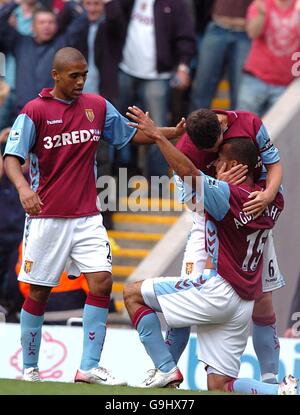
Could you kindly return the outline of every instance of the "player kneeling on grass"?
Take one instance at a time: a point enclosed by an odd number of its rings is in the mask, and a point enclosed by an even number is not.
[[[292,376],[287,376],[281,384],[267,384],[251,379],[237,379],[240,366],[240,358],[246,347],[254,301],[261,293],[262,253],[269,232],[273,227],[283,208],[284,203],[282,194],[278,193],[275,199],[261,216],[243,215],[243,206],[250,192],[263,189],[264,183],[254,184],[253,174],[258,155],[256,146],[249,140],[237,139],[227,140],[220,149],[216,167],[217,171],[225,162],[228,169],[237,164],[248,165],[247,179],[240,185],[232,185],[206,175],[196,168],[192,162],[163,137],[151,119],[137,107],[130,107],[127,114],[137,125],[135,126],[155,141],[171,167],[182,179],[189,176],[192,189],[187,187],[197,198],[202,200],[206,214],[206,238],[209,256],[204,272],[196,278],[191,279],[165,278],[156,278],[129,284],[125,288],[124,296],[127,309],[141,341],[155,366],[141,387],[164,387],[177,386],[183,381],[183,377],[166,345],[162,336],[160,324],[156,312],[162,312],[170,327],[183,327],[196,325],[199,342],[199,359],[205,363],[208,377],[208,390],[214,390],[261,394],[297,394],[297,380]]]

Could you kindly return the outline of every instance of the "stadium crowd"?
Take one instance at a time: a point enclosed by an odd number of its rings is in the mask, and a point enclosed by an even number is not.
[[[7,1],[0,0],[0,69],[1,73],[0,96],[0,212],[3,219],[0,224],[0,305],[8,321],[18,322],[23,301],[28,292],[26,284],[17,281],[17,273],[22,262],[20,246],[23,233],[25,214],[19,200],[18,192],[5,174],[2,157],[10,129],[23,107],[38,95],[43,88],[52,88],[54,83],[51,73],[53,59],[59,49],[73,46],[82,53],[88,64],[88,73],[83,92],[101,94],[125,117],[129,106],[134,104],[149,112],[156,124],[160,126],[176,125],[180,120],[199,108],[210,108],[218,89],[219,82],[225,77],[229,81],[230,110],[249,111],[261,118],[278,99],[293,80],[293,54],[300,50],[300,0],[84,0],[80,1],[46,0],[29,0]],[[150,144],[145,151],[130,143],[119,149],[102,140],[97,156],[99,163],[97,175],[117,175],[119,167],[126,167],[131,175],[143,173],[147,178],[168,174],[168,164],[156,144]],[[53,294],[45,310],[64,312],[68,315],[70,310],[83,309],[88,289],[81,276],[72,286],[65,273],[60,287]],[[111,211],[102,212],[106,229],[112,228]],[[22,168],[25,176],[29,179],[28,166],[26,162]],[[110,303],[110,312],[114,309]],[[61,309],[62,302],[66,308]]]

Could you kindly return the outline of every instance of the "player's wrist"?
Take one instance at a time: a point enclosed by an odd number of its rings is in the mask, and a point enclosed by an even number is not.
[[[27,190],[31,188],[30,187],[28,183],[26,181],[25,183],[21,182],[20,183],[16,183],[15,188],[16,186],[16,188],[19,193],[23,191],[23,190]]]
[[[267,202],[267,204],[271,203],[275,198],[277,193],[272,189],[268,189],[268,188],[263,191],[265,192],[263,192]]]

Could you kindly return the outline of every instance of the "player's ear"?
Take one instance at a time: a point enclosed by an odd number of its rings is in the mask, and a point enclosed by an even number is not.
[[[54,81],[58,81],[59,79],[59,74],[56,69],[52,69],[51,74]]]

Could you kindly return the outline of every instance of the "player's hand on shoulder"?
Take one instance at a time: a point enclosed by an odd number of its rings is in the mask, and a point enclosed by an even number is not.
[[[37,193],[32,190],[29,186],[24,186],[19,189],[19,196],[22,206],[26,212],[27,213],[31,215],[37,215],[41,213],[43,203],[42,202],[39,197]]]
[[[263,191],[256,191],[251,193],[250,193],[248,197],[249,201],[244,203],[243,207],[243,211],[245,214],[259,216],[267,207],[270,202],[269,196],[268,196],[267,192]]]

